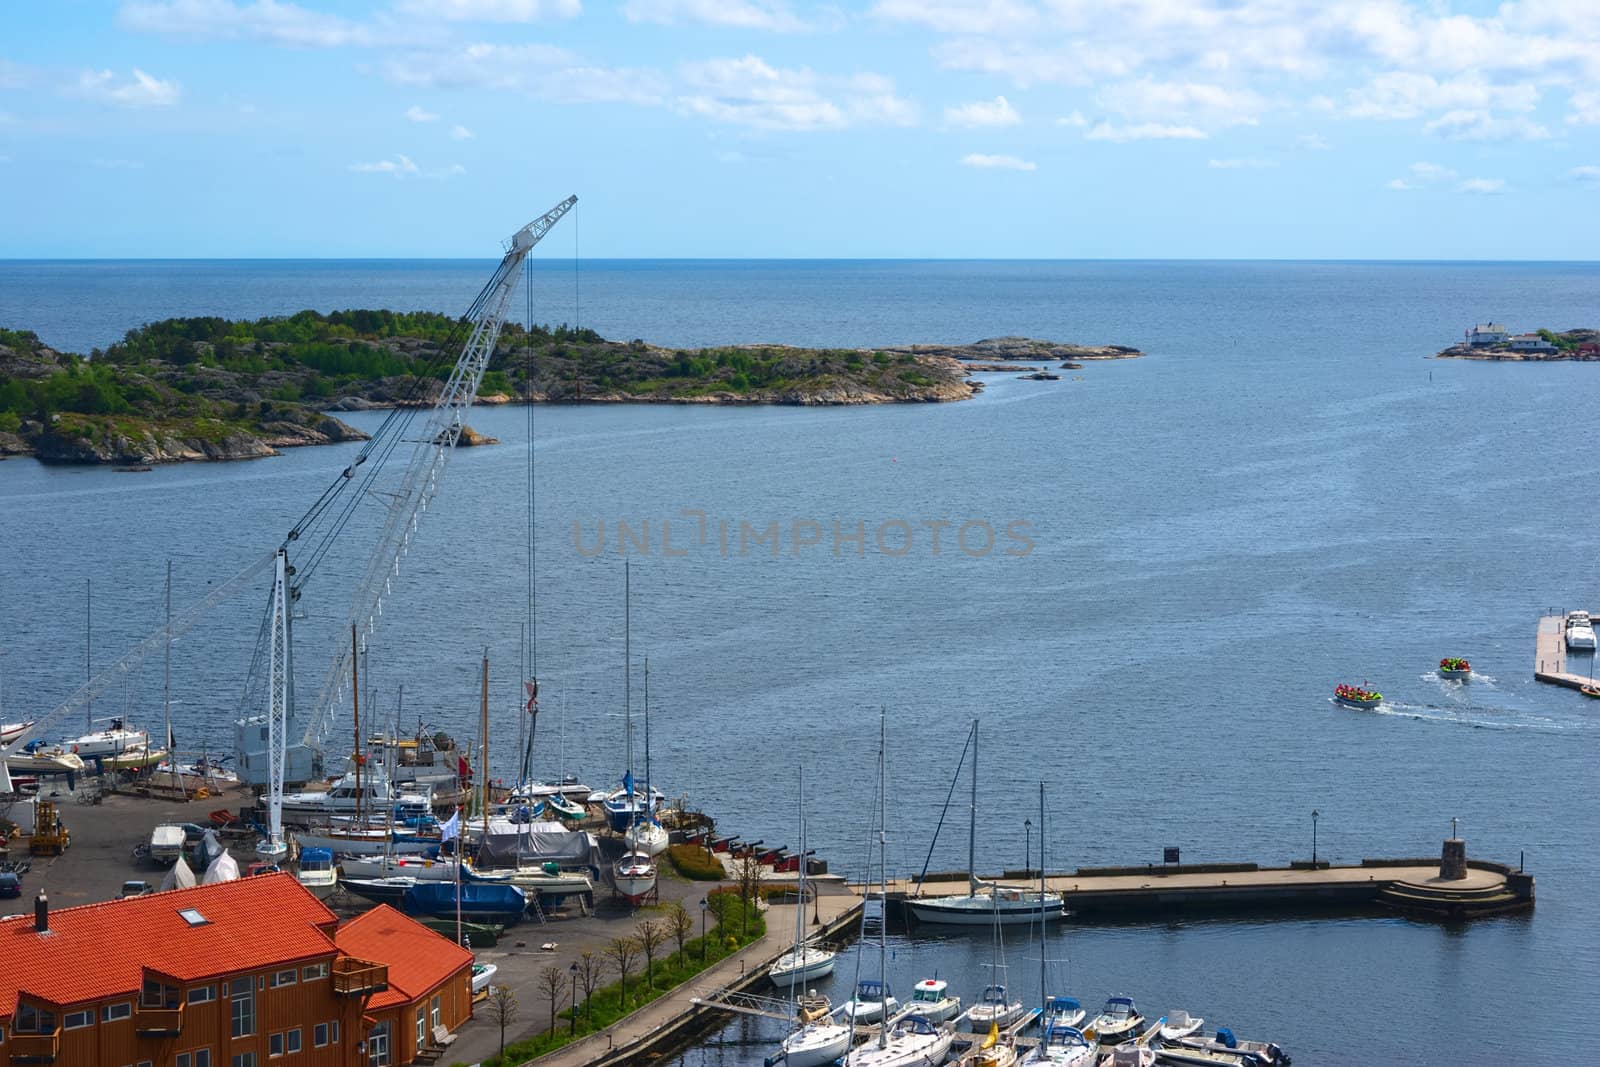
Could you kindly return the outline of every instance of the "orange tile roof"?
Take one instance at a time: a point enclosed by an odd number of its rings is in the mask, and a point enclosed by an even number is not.
[[[336,944],[344,954],[388,965],[388,989],[372,998],[368,1005],[369,1011],[415,1000],[474,962],[473,954],[447,938],[387,905],[380,905],[342,924],[335,935]]]
[[[0,919],[0,1019],[13,1015],[19,990],[63,1006],[140,992],[145,966],[184,983],[254,971],[336,953],[332,935],[338,918],[291,875],[282,873],[50,911],[48,933],[35,933],[33,913]],[[207,922],[191,926],[178,910],[195,908]]]

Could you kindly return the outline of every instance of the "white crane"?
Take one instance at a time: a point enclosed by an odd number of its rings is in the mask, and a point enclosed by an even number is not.
[[[573,195],[507,238],[505,256],[462,320],[472,331],[424,424],[399,487],[391,493],[384,523],[363,580],[353,595],[350,618],[364,636],[373,634],[423,513],[438,491],[440,479],[462,431],[465,410],[473,403],[494,350],[527,254],[577,202]],[[276,558],[268,635],[268,688],[266,712],[268,832],[258,850],[270,856],[284,851],[281,807],[288,755],[288,735],[294,715],[291,619],[304,582],[289,563],[288,547],[326,517],[336,516],[331,504],[358,482],[356,470],[374,456],[379,467],[399,443],[406,419],[389,420],[287,537]],[[315,751],[344,692],[353,649],[344,647],[330,664],[304,731],[302,747]],[[335,535],[361,495],[348,497],[330,535]],[[253,763],[249,753],[241,752],[241,775],[246,776]]]

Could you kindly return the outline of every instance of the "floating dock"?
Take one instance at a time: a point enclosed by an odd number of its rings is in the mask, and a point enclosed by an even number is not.
[[[1591,676],[1567,672],[1568,649],[1565,640],[1565,614],[1548,614],[1540,617],[1536,637],[1536,648],[1534,677],[1536,681],[1577,689],[1595,683]]]

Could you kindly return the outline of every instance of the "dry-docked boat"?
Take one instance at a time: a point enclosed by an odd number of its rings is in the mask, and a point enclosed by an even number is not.
[[[77,755],[58,746],[49,747],[41,746],[6,753],[5,759],[9,772],[22,775],[53,775],[82,773],[85,768],[84,760]]]

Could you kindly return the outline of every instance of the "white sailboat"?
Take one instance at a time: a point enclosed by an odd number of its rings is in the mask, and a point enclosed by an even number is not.
[[[896,1017],[885,1019],[875,1039],[847,1053],[841,1062],[845,1067],[936,1067],[945,1061],[954,1039],[954,1029],[934,1024],[915,1012],[906,1012]],[[880,905],[884,907],[880,921],[879,954],[880,973],[886,974],[887,963],[886,858],[886,711],[880,726],[879,787],[879,838],[881,881]],[[884,995],[888,995],[887,984],[882,984]],[[852,1019],[861,1018],[858,1012]]]
[[[1022,1061],[1025,1067],[1093,1067],[1098,1050],[1079,1028],[1088,1014],[1078,1001],[1071,997],[1049,995],[1048,990],[1048,930],[1044,907],[1046,830],[1045,825],[1045,787],[1042,781],[1039,789],[1040,871],[1040,994],[1044,1009],[1039,1024],[1041,1039]]]
[[[644,854],[652,858],[667,850],[671,838],[658,821],[654,810],[641,814],[635,813],[633,822],[624,833],[624,842],[630,851]],[[647,656],[644,665],[644,708],[646,795],[654,793],[651,774],[649,712],[649,661]]]
[[[607,800],[606,809],[614,829],[624,830],[637,824],[641,813],[649,815],[649,806],[644,798],[636,798],[632,768],[631,688],[631,567],[625,562],[625,754],[627,769],[624,780],[626,822],[620,828],[616,824],[616,812],[611,801]],[[645,902],[657,888],[657,870],[652,856],[630,845],[613,867],[613,884],[618,894],[635,906]]]
[[[127,729],[121,718],[111,718],[106,729],[90,732],[62,743],[62,747],[87,760],[119,756],[132,751],[146,749],[150,737],[145,731]]]
[[[790,998],[795,998],[806,982],[829,975],[834,969],[835,953],[820,946],[810,944],[805,936],[805,919],[807,911],[806,850],[806,822],[804,814],[804,787],[802,770],[799,791],[800,817],[800,857],[798,888],[798,900],[793,948],[776,959],[769,969],[768,976],[774,985],[788,987]]]
[[[1040,913],[1041,897],[1047,919],[1060,919],[1063,914],[1061,895],[979,881],[975,872],[975,850],[978,784],[978,721],[974,720],[971,729],[972,756],[968,862],[969,889],[967,893],[933,898],[907,900],[907,906],[919,922],[956,925],[1024,924],[1034,922]]]

